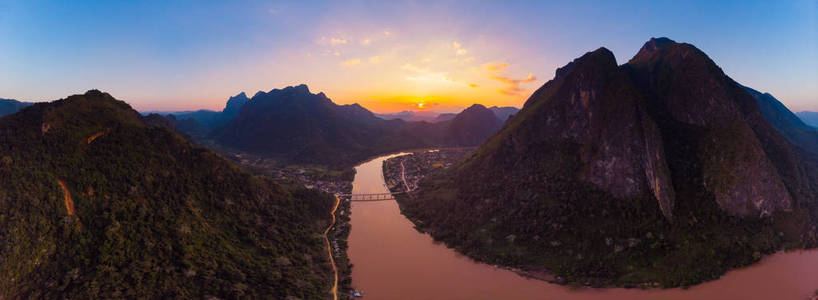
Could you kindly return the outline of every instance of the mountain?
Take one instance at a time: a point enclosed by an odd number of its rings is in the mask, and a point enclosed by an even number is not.
[[[678,43],[664,37],[649,40],[629,63],[619,66],[611,52],[603,48],[588,53],[557,70],[554,78],[533,93],[522,109],[472,155],[455,167],[426,176],[415,196],[398,198],[403,213],[437,239],[478,260],[520,268],[557,282],[602,286],[641,286],[655,282],[665,287],[688,285],[717,278],[728,270],[758,261],[764,255],[785,248],[818,247],[818,157],[793,143],[766,119],[789,120],[783,110],[766,110],[766,118],[756,99],[742,86],[728,77],[706,54],[690,44]]]
[[[511,116],[515,114],[519,111],[519,109],[515,107],[503,107],[493,106],[488,108],[500,119],[500,120],[504,122]]]
[[[302,188],[279,185],[268,179],[252,176],[211,151],[196,147],[162,126],[149,125],[162,119],[141,116],[127,104],[99,91],[94,90],[49,103],[37,103],[0,120],[0,229],[0,298],[86,298],[286,298],[317,299],[326,297],[331,283],[331,271],[321,235],[334,201],[330,195]]]
[[[805,150],[818,154],[818,128],[812,127],[806,124],[797,116],[788,109],[779,101],[768,93],[762,93],[747,87],[744,88],[754,97],[763,115],[771,125],[792,143],[801,147]]]
[[[377,117],[387,120],[400,119],[407,121],[422,121],[433,122],[439,115],[439,113],[432,111],[402,111],[397,113],[381,114],[376,114]]]
[[[279,159],[286,163],[327,165],[336,168],[351,166],[375,155],[411,149],[445,146],[476,146],[500,127],[499,121],[490,110],[478,105],[458,114],[459,118],[437,123],[407,121],[400,119],[384,120],[358,104],[336,105],[324,93],[312,94],[306,85],[299,85],[258,93],[243,106],[237,116],[223,127],[213,130],[209,136],[222,145],[236,149]]]
[[[210,135],[220,144],[246,151],[279,158],[290,162],[338,166],[351,164],[377,154],[415,147],[422,147],[431,144],[425,138],[405,129],[411,128],[404,120],[384,120],[377,117],[371,112],[356,104],[340,106],[334,103],[322,93],[312,94],[306,85],[301,85],[257,93],[241,110],[236,118],[227,123],[225,127],[216,130]]]
[[[802,121],[808,125],[813,127],[818,128],[818,112],[807,111],[797,112],[796,114]]]
[[[479,104],[474,104],[457,115],[452,119],[446,122],[446,137],[443,142],[447,145],[456,146],[477,146],[481,144],[490,136],[499,130],[503,123],[493,112],[484,106]]]
[[[243,91],[235,96],[230,97],[227,102],[224,109],[220,112],[208,110],[200,110],[189,112],[184,112],[168,114],[174,116],[170,119],[182,123],[177,126],[180,131],[195,137],[201,137],[206,134],[211,130],[223,126],[235,117],[241,109],[249,100]]]
[[[443,114],[439,114],[434,120],[432,120],[433,123],[437,123],[450,120],[456,117],[457,114],[455,113],[441,113]]]
[[[0,98],[0,117],[10,114],[14,113],[27,106],[31,105],[32,103],[25,102],[21,102],[16,100],[10,99],[4,99]]]

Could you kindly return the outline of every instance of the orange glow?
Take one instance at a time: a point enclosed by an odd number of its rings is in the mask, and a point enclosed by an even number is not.
[[[425,109],[425,103],[421,102],[417,104],[417,108],[421,110],[424,109]]]

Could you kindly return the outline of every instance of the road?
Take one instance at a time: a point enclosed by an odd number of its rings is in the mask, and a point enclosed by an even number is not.
[[[338,300],[338,272],[337,267],[334,260],[332,248],[331,244],[328,237],[328,234],[335,224],[336,220],[335,214],[340,202],[340,198],[337,196],[335,196],[335,203],[333,208],[331,212],[331,217],[332,221],[326,229],[323,234],[327,247],[328,256],[334,273],[334,277],[333,284],[331,291],[333,296],[333,300]]]
[[[407,181],[405,175],[405,171],[404,160],[401,160],[401,164],[402,172],[401,176],[405,186],[405,189],[407,193],[410,192],[410,189]]]

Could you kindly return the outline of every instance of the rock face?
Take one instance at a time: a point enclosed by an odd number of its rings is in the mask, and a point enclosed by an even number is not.
[[[782,105],[771,109],[757,102],[757,98],[724,74],[712,60],[692,45],[661,38],[649,40],[629,62],[619,67],[612,53],[604,47],[586,54],[556,71],[555,78],[533,93],[521,110],[471,156],[457,167],[424,180],[418,196],[400,201],[406,214],[423,222],[424,229],[479,259],[525,267],[548,267],[562,277],[627,285],[635,279],[678,285],[713,278],[731,267],[748,263],[755,257],[748,247],[764,253],[778,249],[786,242],[808,247],[816,245],[818,172],[816,156],[795,143],[808,139],[789,130],[797,124]],[[644,236],[665,236],[651,246],[638,243]],[[730,236],[721,240],[696,240],[690,236]],[[511,233],[516,237],[514,242],[498,243]],[[700,250],[710,254],[707,259],[693,257]],[[578,252],[581,257],[595,257],[591,260],[576,259]],[[767,233],[780,229],[779,237]],[[744,243],[743,249],[736,249],[735,243]],[[712,269],[703,272],[701,263]],[[655,275],[665,271],[675,275]]]
[[[666,112],[670,120],[695,128],[703,134],[697,140],[696,156],[700,158],[706,188],[715,194],[718,203],[726,211],[734,215],[747,216],[753,214],[766,215],[775,210],[787,210],[791,208],[792,200],[783,183],[781,177],[762,146],[760,139],[771,139],[779,136],[763,118],[756,102],[743,88],[728,77],[702,52],[691,45],[676,43],[666,38],[650,40],[626,66],[645,92],[652,108],[661,113]]]

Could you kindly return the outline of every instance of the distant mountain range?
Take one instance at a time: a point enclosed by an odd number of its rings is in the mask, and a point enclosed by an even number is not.
[[[458,113],[440,113],[433,111],[403,111],[398,113],[374,114],[378,117],[386,120],[401,119],[405,121],[423,121],[435,123],[453,119]],[[499,119],[505,121],[510,116],[516,113],[519,109],[512,107],[501,107],[493,106],[489,108]]]
[[[787,248],[818,247],[818,156],[812,150],[817,136],[772,96],[747,89],[729,78],[706,54],[690,44],[678,43],[666,38],[650,39],[628,63],[619,66],[611,52],[604,48],[590,52],[556,70],[556,76],[532,94],[520,111],[463,163],[422,180],[418,194],[398,199],[403,213],[425,231],[477,260],[521,268],[558,282],[599,286],[614,285],[634,287],[655,282],[665,287],[689,285],[717,278],[728,270],[758,261],[763,255]]]
[[[420,121],[435,122],[435,119],[440,115],[438,112],[430,111],[402,111],[397,113],[374,114],[378,117],[385,120],[401,119],[405,121]]]
[[[282,186],[268,179],[251,176],[212,151],[196,147],[163,127],[169,125],[160,116],[142,117],[127,104],[99,91],[93,91],[48,103],[37,103],[0,119],[0,246],[0,294],[10,299],[37,298],[51,299],[64,298],[92,299],[140,297],[149,298],[232,298],[239,294],[248,298],[303,299],[326,299],[332,273],[323,240],[316,236],[328,222],[334,200],[332,196],[303,188]]]
[[[818,155],[818,128],[813,127],[808,125],[788,109],[778,100],[768,93],[762,93],[747,87],[744,88],[754,97],[763,115],[772,126],[780,133],[794,144],[800,146],[805,150]]]
[[[28,106],[34,103],[22,102],[16,100],[10,99],[4,99],[0,98],[0,117],[10,114],[14,113],[27,106]]]
[[[502,122],[489,110],[478,104],[457,115],[463,117],[434,123],[410,121],[399,119],[385,120],[357,104],[337,105],[322,93],[312,94],[306,84],[258,93],[243,106],[235,117],[222,127],[214,129],[208,136],[220,144],[237,149],[281,159],[287,162],[331,165],[335,167],[350,166],[374,155],[408,149],[444,146],[476,146],[497,130]]]
[[[803,122],[810,126],[818,128],[818,112],[807,111],[797,112],[796,114]]]

